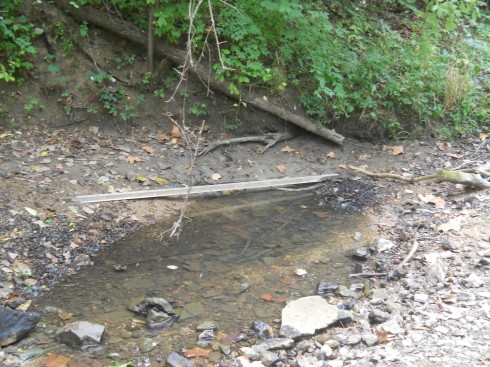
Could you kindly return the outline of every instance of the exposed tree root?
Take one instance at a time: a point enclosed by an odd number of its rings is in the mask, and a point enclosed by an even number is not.
[[[261,142],[267,145],[261,149],[261,153],[265,152],[269,148],[279,142],[291,139],[297,135],[287,132],[282,133],[272,133],[259,136],[251,136],[235,138],[223,140],[212,143],[202,150],[198,155],[202,155],[206,154],[220,146],[225,145],[236,144],[248,142]]]

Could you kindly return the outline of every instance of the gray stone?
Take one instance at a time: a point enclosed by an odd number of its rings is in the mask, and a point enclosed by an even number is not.
[[[105,326],[84,321],[70,323],[57,330],[56,335],[57,340],[74,348],[81,348],[83,351],[90,347],[94,347],[99,345],[103,336],[105,330]]]
[[[382,323],[388,321],[390,318],[390,314],[387,313],[376,309],[371,311],[370,311],[368,315],[369,321],[376,324],[378,323]]]
[[[280,359],[280,357],[276,353],[268,351],[264,351],[266,352],[261,353],[261,357],[260,359],[262,362],[266,367],[271,366],[277,363]]]
[[[268,350],[284,349],[288,349],[292,347],[294,344],[294,340],[290,338],[272,338],[274,339],[269,339],[264,342],[264,343],[267,347]]]
[[[5,347],[18,341],[25,337],[36,325],[39,322],[41,315],[35,312],[27,312],[17,311],[2,307],[0,307],[0,346]]]
[[[352,334],[354,335],[349,335],[346,341],[347,344],[350,345],[356,345],[360,343],[361,341],[361,336],[357,334]]]
[[[321,347],[319,354],[318,352],[317,357],[317,358],[323,360],[328,359],[333,355],[333,351],[331,347],[329,345],[325,344]]]
[[[163,312],[153,309],[149,309],[146,316],[146,320],[148,328],[152,330],[160,330],[171,326],[172,323],[176,320],[177,316],[173,315],[173,317],[165,312]]]
[[[297,358],[297,363],[299,367],[321,367],[325,364],[323,360],[319,360],[313,356],[308,356],[298,355]]]
[[[186,358],[175,352],[171,352],[167,358],[167,364],[168,364],[172,367],[191,367],[193,366],[193,362],[192,362]]]
[[[383,252],[388,250],[395,246],[395,244],[390,240],[382,238],[379,238],[376,247],[377,252]]]
[[[469,287],[473,287],[477,288],[482,286],[484,283],[484,282],[477,274],[473,273],[471,273],[465,280],[466,286]]]
[[[428,301],[429,297],[429,295],[424,293],[415,293],[414,296],[414,301],[417,302],[424,303]]]
[[[136,313],[146,315],[149,310],[152,309],[162,312],[162,311],[170,315],[176,315],[176,313],[172,307],[169,302],[162,298],[153,297],[149,297],[139,303],[128,306],[128,309]]]
[[[375,299],[386,300],[388,297],[388,293],[386,289],[382,288],[376,288],[372,290],[372,298]]]
[[[396,335],[400,334],[404,332],[404,329],[399,326],[398,322],[394,319],[393,319],[381,324],[380,325],[380,329],[388,333],[389,334]]]
[[[241,355],[243,355],[247,356],[249,360],[254,361],[256,361],[260,359],[260,353],[256,350],[254,348],[246,347],[241,347],[240,350],[239,349]]]
[[[433,283],[443,282],[445,278],[445,272],[443,268],[440,264],[436,263],[429,265],[428,269],[427,267],[426,275],[429,279]]]
[[[292,338],[297,338],[303,336],[314,335],[316,331],[326,328],[338,319],[338,308],[327,303],[326,300],[319,296],[309,296],[291,302],[282,309],[282,324],[279,332],[281,336]]]
[[[337,321],[338,321],[345,324],[346,323],[354,322],[356,319],[352,311],[340,309],[338,311],[338,316]]]
[[[311,343],[307,340],[302,340],[295,346],[295,350],[300,352],[304,352],[308,350],[308,349],[311,345]]]
[[[372,333],[363,333],[361,337],[363,342],[368,346],[373,346],[377,344],[378,340],[378,336]]]

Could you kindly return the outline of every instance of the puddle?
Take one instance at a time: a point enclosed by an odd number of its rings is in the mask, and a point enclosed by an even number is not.
[[[353,272],[354,263],[345,255],[348,250],[373,242],[375,234],[368,218],[358,213],[331,212],[320,205],[312,194],[279,192],[245,193],[205,200],[190,212],[179,240],[165,238],[162,242],[156,237],[171,226],[167,223],[156,225],[136,233],[100,253],[93,266],[82,269],[76,276],[66,276],[58,287],[36,301],[34,310],[43,310],[46,306],[55,307],[72,316],[65,322],[86,321],[106,324],[106,336],[101,347],[85,353],[77,352],[52,341],[53,332],[64,323],[56,314],[44,314],[37,332],[33,334],[38,343],[47,343],[53,352],[72,356],[88,365],[94,360],[99,365],[110,364],[106,357],[117,352],[121,361],[133,360],[138,366],[160,366],[170,352],[192,347],[198,335],[194,327],[205,321],[212,320],[221,331],[231,337],[240,333],[254,321],[271,323],[280,317],[284,301],[314,294],[317,283],[321,280],[349,283],[348,274]],[[128,302],[150,296],[166,298],[179,313],[185,309],[188,316],[194,316],[173,324],[170,328],[159,332],[147,330],[143,319],[127,310]],[[362,233],[361,242],[354,242],[354,232]],[[264,302],[263,295],[270,295],[276,302]],[[295,275],[297,269],[306,269],[306,276]],[[115,266],[126,266],[126,271],[116,271]]]

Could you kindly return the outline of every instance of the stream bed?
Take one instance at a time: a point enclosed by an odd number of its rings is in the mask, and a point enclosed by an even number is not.
[[[376,234],[369,217],[360,213],[327,210],[312,193],[275,191],[258,193],[240,193],[208,199],[201,199],[189,209],[179,238],[169,238],[167,231],[173,223],[159,223],[132,234],[99,253],[92,266],[83,267],[76,275],[64,277],[60,285],[36,301],[31,309],[44,313],[33,335],[36,343],[58,355],[69,355],[72,360],[70,366],[105,366],[118,361],[131,361],[138,366],[163,366],[168,353],[193,347],[199,334],[195,326],[209,320],[217,325],[222,340],[231,343],[256,320],[275,325],[287,301],[314,294],[320,280],[350,285],[349,274],[354,272],[355,263],[348,255],[352,249],[373,243]],[[106,332],[102,345],[84,352],[77,351],[54,340],[55,331],[65,323],[84,321],[106,325]],[[147,329],[144,319],[128,310],[128,305],[146,297],[161,297],[169,301],[181,317],[168,329],[154,331]],[[208,362],[218,362],[222,356],[218,349],[208,356]]]

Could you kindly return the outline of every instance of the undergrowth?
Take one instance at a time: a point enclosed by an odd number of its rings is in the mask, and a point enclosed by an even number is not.
[[[191,3],[173,0],[105,0],[79,0],[70,3],[76,7],[91,5],[104,9],[111,8],[143,29],[148,28],[148,10],[154,8],[154,23],[156,37],[184,47],[189,31],[192,35],[192,45],[196,58],[203,55],[214,62],[215,77],[229,85],[230,92],[237,94],[245,87],[276,96],[297,94],[305,112],[321,124],[356,116],[362,124],[385,130],[392,136],[400,136],[409,132],[436,130],[448,136],[460,136],[470,132],[490,129],[490,18],[485,3],[479,0],[432,0],[421,2],[414,0],[381,0],[348,2],[339,0],[320,2],[292,0],[237,0],[232,3],[217,0]],[[31,45],[32,25],[17,15],[19,0],[1,14],[0,26],[11,32],[0,38],[0,45],[9,45],[0,65],[0,79],[20,81],[21,70],[32,67],[24,56],[35,52]],[[107,85],[102,97],[105,111],[114,116],[124,116],[122,91]],[[189,7],[200,3],[200,8],[189,30]],[[114,55],[118,67],[131,65],[135,57],[128,61]],[[212,33],[215,29],[220,44],[219,55]],[[213,29],[208,4],[212,4]],[[195,109],[194,114],[202,115],[200,109]]]

